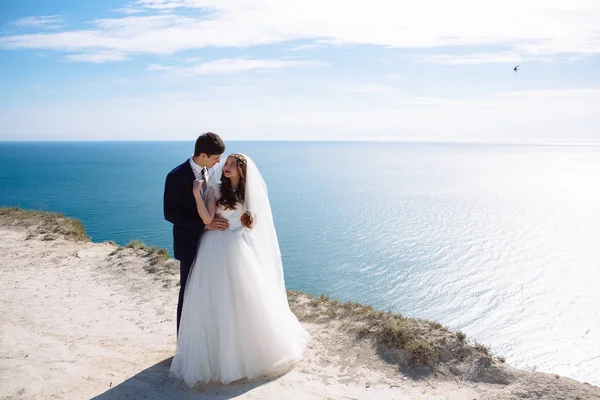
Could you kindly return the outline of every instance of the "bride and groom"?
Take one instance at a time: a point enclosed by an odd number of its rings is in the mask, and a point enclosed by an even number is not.
[[[281,371],[299,361],[306,347],[309,336],[289,308],[284,281],[281,258],[266,185],[255,163],[246,155],[232,154],[220,163],[225,146],[220,136],[209,132],[198,137],[192,157],[172,170],[166,177],[164,196],[164,218],[173,223],[174,255],[180,262],[180,289],[177,313],[177,349],[171,365],[171,373],[192,387],[197,383],[216,381],[228,383],[244,378],[250,379]]]

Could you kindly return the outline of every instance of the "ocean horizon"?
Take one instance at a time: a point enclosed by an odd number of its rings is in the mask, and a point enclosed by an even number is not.
[[[351,300],[415,317],[436,320],[454,330],[460,330],[505,357],[508,363],[520,368],[554,373],[600,385],[600,280],[600,191],[597,180],[600,175],[600,144],[493,144],[479,143],[228,141],[226,153],[239,152],[247,154],[257,163],[267,182],[283,259],[287,287],[346,301]],[[112,240],[123,246],[134,239],[172,251],[171,225],[161,215],[165,174],[191,156],[194,141],[46,141],[0,142],[0,205],[59,212],[81,220],[93,242]]]

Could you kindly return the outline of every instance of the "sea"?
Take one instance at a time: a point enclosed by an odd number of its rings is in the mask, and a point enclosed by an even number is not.
[[[524,369],[555,373],[600,386],[600,146],[444,144],[341,142],[227,142],[226,153],[243,152],[255,160],[267,183],[284,264],[286,287],[345,301],[356,301],[408,316],[435,320],[491,348],[493,353],[505,357],[508,364]],[[163,219],[162,204],[165,174],[192,155],[194,141],[172,142],[0,142],[0,205],[59,212],[81,220],[94,243],[111,240],[123,246],[135,239],[172,251],[172,225]]]

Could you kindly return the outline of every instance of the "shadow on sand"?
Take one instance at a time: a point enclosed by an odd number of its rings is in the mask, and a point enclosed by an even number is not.
[[[284,374],[251,380],[242,380],[226,385],[216,383],[197,385],[194,389],[190,389],[185,383],[169,376],[169,371],[172,359],[170,357],[142,371],[118,385],[91,399],[96,400],[146,399],[161,400],[187,400],[200,398],[204,399],[227,400],[237,397],[260,386],[277,379]]]

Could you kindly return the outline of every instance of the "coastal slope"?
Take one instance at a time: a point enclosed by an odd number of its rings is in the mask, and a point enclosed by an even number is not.
[[[290,306],[313,337],[304,359],[286,374],[225,385],[216,384],[200,385],[192,390],[169,376],[169,365],[175,349],[175,314],[178,286],[178,265],[161,250],[134,243],[122,248],[111,242],[91,243],[79,222],[56,214],[2,208],[0,212],[0,269],[2,284],[0,299],[0,399],[196,399],[200,397],[212,399],[456,399],[600,399],[600,388],[556,375],[517,370],[505,364],[482,346],[432,321],[415,320],[354,303],[343,303],[294,291],[289,292]]]

